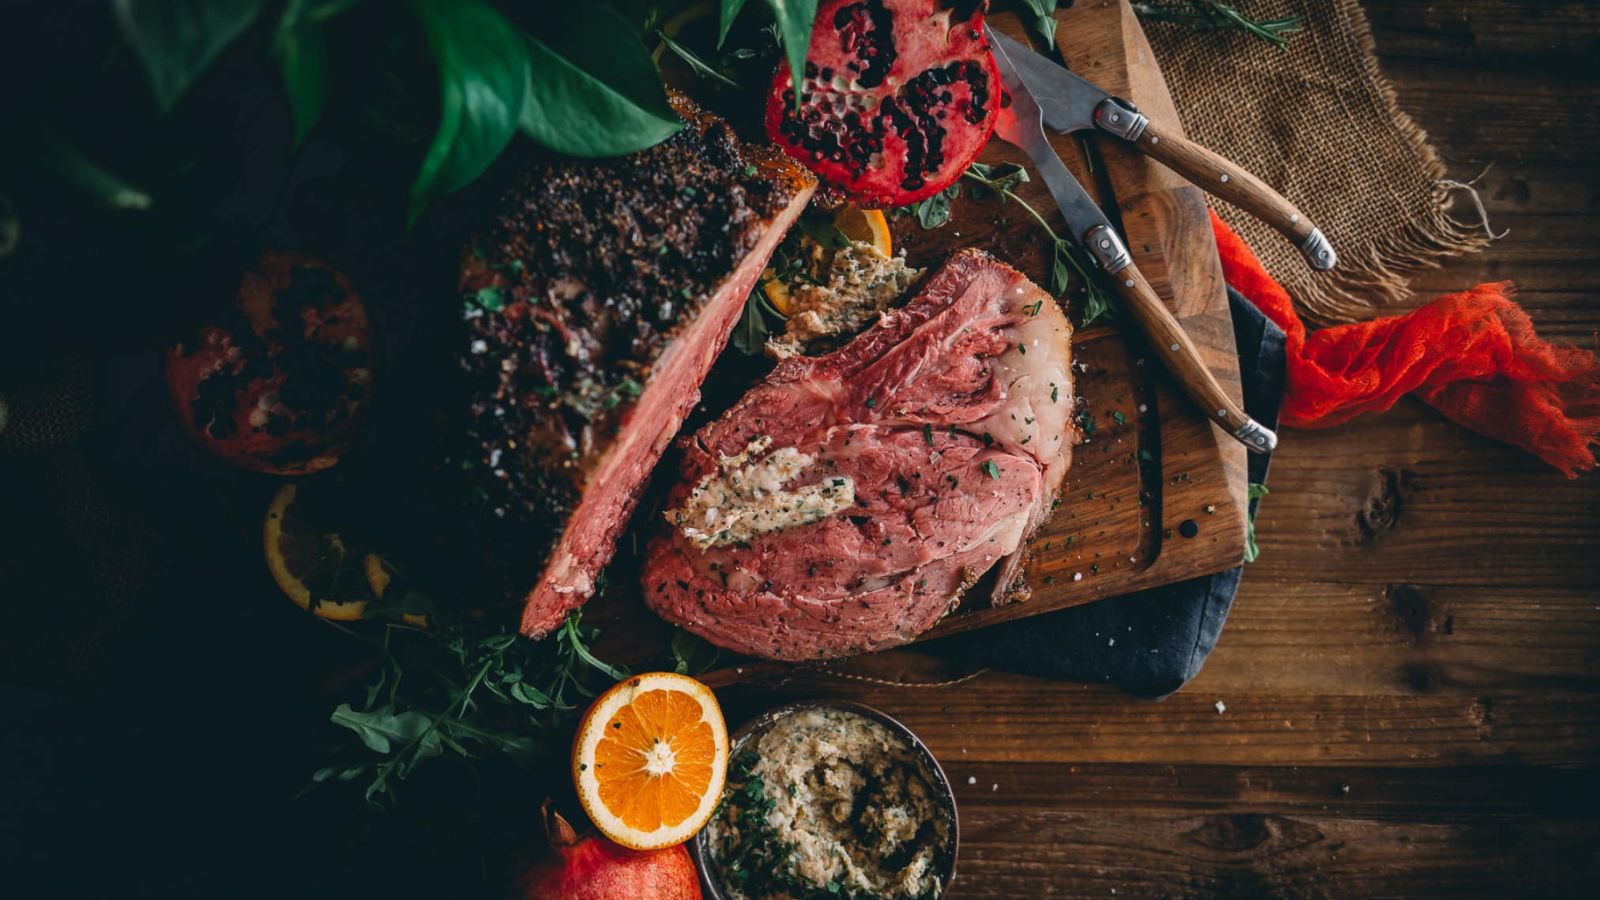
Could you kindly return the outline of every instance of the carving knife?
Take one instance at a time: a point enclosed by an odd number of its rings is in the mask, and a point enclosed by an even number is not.
[[[1019,42],[985,27],[997,60],[1005,56],[1017,80],[1024,85],[1043,113],[1043,124],[1058,133],[1091,130],[1121,138],[1146,155],[1156,159],[1210,193],[1256,216],[1297,245],[1311,267],[1320,271],[1334,268],[1338,257],[1322,231],[1285,198],[1255,176],[1215,152],[1160,127],[1130,105]]]
[[[990,36],[1000,73],[1012,103],[999,114],[996,134],[1026,153],[1060,209],[1070,233],[1109,276],[1126,308],[1147,334],[1155,354],[1212,421],[1252,451],[1267,452],[1276,447],[1276,434],[1248,417],[1223,388],[1201,358],[1195,345],[1134,263],[1123,240],[1104,213],[1067,168],[1048,141],[1044,128],[1044,113],[1020,78],[1004,45],[997,44]]]

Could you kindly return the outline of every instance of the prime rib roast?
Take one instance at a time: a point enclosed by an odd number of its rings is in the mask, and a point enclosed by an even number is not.
[[[983,574],[1002,561],[994,602],[1022,588],[1018,574],[1026,540],[1047,518],[1070,461],[1073,390],[1070,363],[1071,327],[1054,300],[1017,271],[976,250],[963,250],[928,277],[915,297],[846,345],[828,355],[786,359],[726,413],[683,441],[682,479],[667,498],[667,525],[650,543],[642,582],[648,603],[659,615],[726,649],[767,658],[804,661],[869,651],[909,641],[935,624]]]
[[[450,464],[474,473],[473,498],[491,533],[484,538],[514,557],[526,596],[520,631],[531,638],[546,635],[592,594],[649,473],[699,397],[699,387],[724,344],[770,254],[809,199],[815,183],[807,172],[774,149],[742,144],[727,124],[676,96],[672,101],[687,127],[656,147],[615,160],[548,159],[525,170],[500,200],[491,226],[463,254],[461,280],[467,332],[460,356],[470,390],[469,450]]]

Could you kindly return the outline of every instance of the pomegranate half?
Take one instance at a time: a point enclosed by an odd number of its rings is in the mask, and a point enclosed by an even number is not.
[[[934,195],[954,183],[980,151],[994,130],[1001,93],[999,73],[983,31],[985,2],[941,3],[936,0],[825,0],[818,7],[797,104],[790,68],[780,65],[768,95],[765,122],[768,135],[797,160],[860,206],[875,208],[900,206]]]

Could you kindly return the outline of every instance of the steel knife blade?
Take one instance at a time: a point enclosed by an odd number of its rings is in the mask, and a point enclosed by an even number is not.
[[[1029,158],[1063,214],[1073,240],[1082,242],[1090,231],[1099,227],[1111,230],[1109,219],[1064,164],[1050,143],[1044,129],[1042,109],[1020,77],[1011,53],[995,42],[991,31],[991,44],[1002,80],[1011,100],[1010,105],[1002,109],[997,121],[996,132],[1004,140],[1022,150]]]
[[[986,26],[987,35],[997,59],[1004,55],[1018,79],[1026,88],[1042,111],[1044,124],[1053,130],[1064,133],[1096,128],[1095,111],[1105,100],[1114,100],[1109,93],[1021,43]]]

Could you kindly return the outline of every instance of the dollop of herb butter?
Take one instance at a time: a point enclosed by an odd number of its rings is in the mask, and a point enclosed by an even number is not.
[[[665,517],[698,549],[744,542],[755,536],[816,522],[855,504],[854,480],[847,476],[827,476],[810,485],[789,489],[783,487],[808,472],[817,459],[792,447],[781,448],[752,463],[771,446],[772,438],[764,435],[752,440],[740,454],[720,457],[718,469],[702,478],[680,508],[667,511]]]
[[[741,900],[809,900],[813,898],[936,898],[943,891],[942,874],[953,850],[951,827],[921,758],[907,742],[880,723],[847,710],[803,710],[782,718],[735,751],[719,811],[708,826],[709,849],[726,893]]]
[[[886,257],[870,244],[857,241],[835,251],[823,281],[812,284],[798,284],[791,288],[792,306],[783,335],[769,340],[767,349],[774,357],[783,358],[806,353],[812,344],[822,343],[831,338],[847,338],[861,331],[880,313],[889,307],[924,271],[909,267],[901,256]]]

